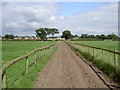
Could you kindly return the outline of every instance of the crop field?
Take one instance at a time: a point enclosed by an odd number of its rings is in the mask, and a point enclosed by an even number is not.
[[[29,71],[27,72],[30,74],[25,75],[26,73],[26,58],[23,59],[15,63],[8,68],[6,70],[6,87],[32,87],[32,86],[34,82],[33,82],[37,73],[47,62],[50,58],[54,52],[55,50],[55,48],[53,47],[49,49],[45,49],[41,51],[37,51],[36,54],[36,60],[40,63],[35,64],[35,55],[34,53],[29,56],[28,58],[28,62],[27,67]],[[22,56],[28,52],[30,52],[34,50],[34,48],[40,48],[48,46],[53,44],[57,42],[55,41],[3,41],[2,44],[2,57],[3,61],[9,61],[21,56]],[[21,81],[25,81],[23,82],[21,84]],[[45,56],[46,55],[48,56]]]
[[[4,61],[8,61],[14,59],[27,53],[28,52],[29,52],[35,49],[35,48],[39,48],[47,46],[51,44],[54,44],[56,42],[54,41],[2,41],[2,60]]]
[[[93,49],[94,48],[80,47],[78,48],[83,52],[91,54],[93,56],[94,53],[94,58],[99,60],[103,60],[102,61],[111,65],[117,67],[119,62],[119,55],[109,52],[97,49],[94,49],[94,52]],[[73,41],[78,44],[82,44],[91,46],[98,47],[110,50],[114,51],[118,51],[120,49],[118,48],[119,46],[118,42],[119,43],[118,41]]]

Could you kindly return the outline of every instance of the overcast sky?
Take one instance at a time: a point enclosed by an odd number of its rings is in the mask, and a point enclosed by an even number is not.
[[[58,28],[61,36],[61,32],[65,30],[69,30],[74,34],[80,35],[81,34],[106,34],[113,33],[117,34],[118,32],[118,3],[112,2],[35,2],[18,2],[14,3],[12,2],[6,3],[5,1],[2,5],[2,28],[3,26],[2,33],[3,35],[7,34],[22,35],[31,35],[29,36],[35,35],[34,32],[37,28],[45,27],[52,28]]]

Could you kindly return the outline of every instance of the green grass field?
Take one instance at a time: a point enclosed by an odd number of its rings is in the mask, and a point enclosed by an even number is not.
[[[73,41],[76,42],[78,44],[83,44],[97,47],[101,47],[102,49],[102,47],[106,49],[112,50],[117,49],[118,51],[118,43],[120,43],[120,41]]]
[[[44,66],[50,59],[54,52],[56,51],[57,47],[51,47],[50,49],[46,51],[44,49],[41,53],[41,56],[43,56],[39,58],[37,62],[37,64],[35,64],[29,68],[29,70],[27,74],[28,75],[26,75],[18,80],[15,84],[14,84],[9,87],[16,88],[33,88],[34,86],[34,84],[36,80],[38,72],[40,72]],[[32,60],[29,62],[30,63]],[[24,71],[23,68],[22,70]]]
[[[6,69],[6,84],[8,88],[12,87],[16,88],[20,87],[18,88],[29,88],[33,86],[34,85],[34,81],[36,77],[37,73],[38,72],[39,72],[51,57],[52,55],[55,51],[55,47],[53,47],[49,49],[45,49],[41,51],[37,51],[36,53],[37,61],[38,62],[40,63],[35,64],[34,61],[35,60],[34,53],[29,56],[28,59],[28,71],[27,75],[25,75],[26,67],[26,59],[23,59],[19,61],[18,62],[13,64],[13,65]],[[25,52],[29,52],[34,50],[34,48],[39,48],[43,47],[56,43],[56,41],[3,41],[2,44],[2,60],[7,61],[9,61],[25,54],[27,53]]]
[[[119,44],[117,43],[120,43],[119,41],[73,41],[78,44],[82,44],[92,46],[104,48],[109,50],[113,50],[114,52],[114,50],[118,51],[120,49],[118,48]],[[103,51],[103,62],[108,63],[114,66],[118,65],[116,66],[118,66],[119,60],[118,61],[119,57],[118,59],[119,55],[116,55],[116,62],[115,64],[114,57],[114,53],[106,52],[108,51]],[[102,51],[98,49],[94,49],[95,55],[94,55],[96,59],[102,59]],[[88,48],[81,48],[81,49],[83,52],[87,52],[88,54]],[[91,48],[89,48],[89,52],[92,56],[93,54],[93,49]]]
[[[32,51],[33,50],[35,49],[33,48],[39,48],[47,46],[51,44],[55,43],[55,41],[43,41],[45,42],[41,41],[2,41],[2,60],[4,61],[8,61],[14,59],[27,53],[28,52]]]

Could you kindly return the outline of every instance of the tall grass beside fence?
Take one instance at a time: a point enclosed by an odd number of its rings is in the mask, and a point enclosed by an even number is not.
[[[120,70],[117,62],[114,61],[115,59],[118,60],[117,55],[116,57],[114,53],[112,53],[105,51],[101,50],[88,47],[86,47],[83,45],[77,45],[69,42],[68,45],[74,50],[85,58],[93,63],[94,65],[95,66],[101,70],[106,74],[112,79],[116,82],[120,84],[120,77],[119,79],[120,74]]]

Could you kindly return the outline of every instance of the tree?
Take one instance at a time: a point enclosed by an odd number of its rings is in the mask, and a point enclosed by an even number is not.
[[[51,32],[49,28],[44,28],[44,29],[48,36],[49,34],[50,36]]]
[[[19,37],[17,35],[13,37]]]
[[[35,35],[36,33],[36,37],[40,37],[42,39],[40,40],[45,40],[47,35],[47,33],[45,29],[46,28],[40,28],[34,31],[36,32]]]
[[[14,39],[14,35],[10,34],[7,34],[3,37],[7,39],[12,39],[13,40]]]
[[[109,34],[105,37],[108,39],[117,39],[118,37],[114,34]]]
[[[96,38],[99,39],[100,39],[100,35],[96,35]]]
[[[74,35],[74,37],[78,37],[78,35]]]
[[[37,33],[35,33],[37,37],[40,37],[42,39],[40,40],[45,40],[47,35],[52,35],[53,38],[54,34],[60,33],[58,31],[58,29],[54,28],[40,28],[34,31]]]
[[[102,40],[106,39],[106,37],[103,33],[101,36],[100,34],[100,39],[104,39]]]
[[[44,28],[47,34],[48,35],[52,35],[53,38],[54,34],[58,34],[58,32],[59,34],[58,29],[54,28]]]
[[[67,40],[71,38],[73,37],[71,36],[73,36],[69,30],[65,30],[62,34],[62,38],[65,38]]]
[[[81,38],[88,38],[88,34],[83,34],[82,33]]]
[[[95,38],[95,36],[93,35],[88,35],[88,38]]]
[[[58,29],[54,28],[51,28],[50,31],[51,36],[52,35],[53,38],[54,34],[59,34]]]

